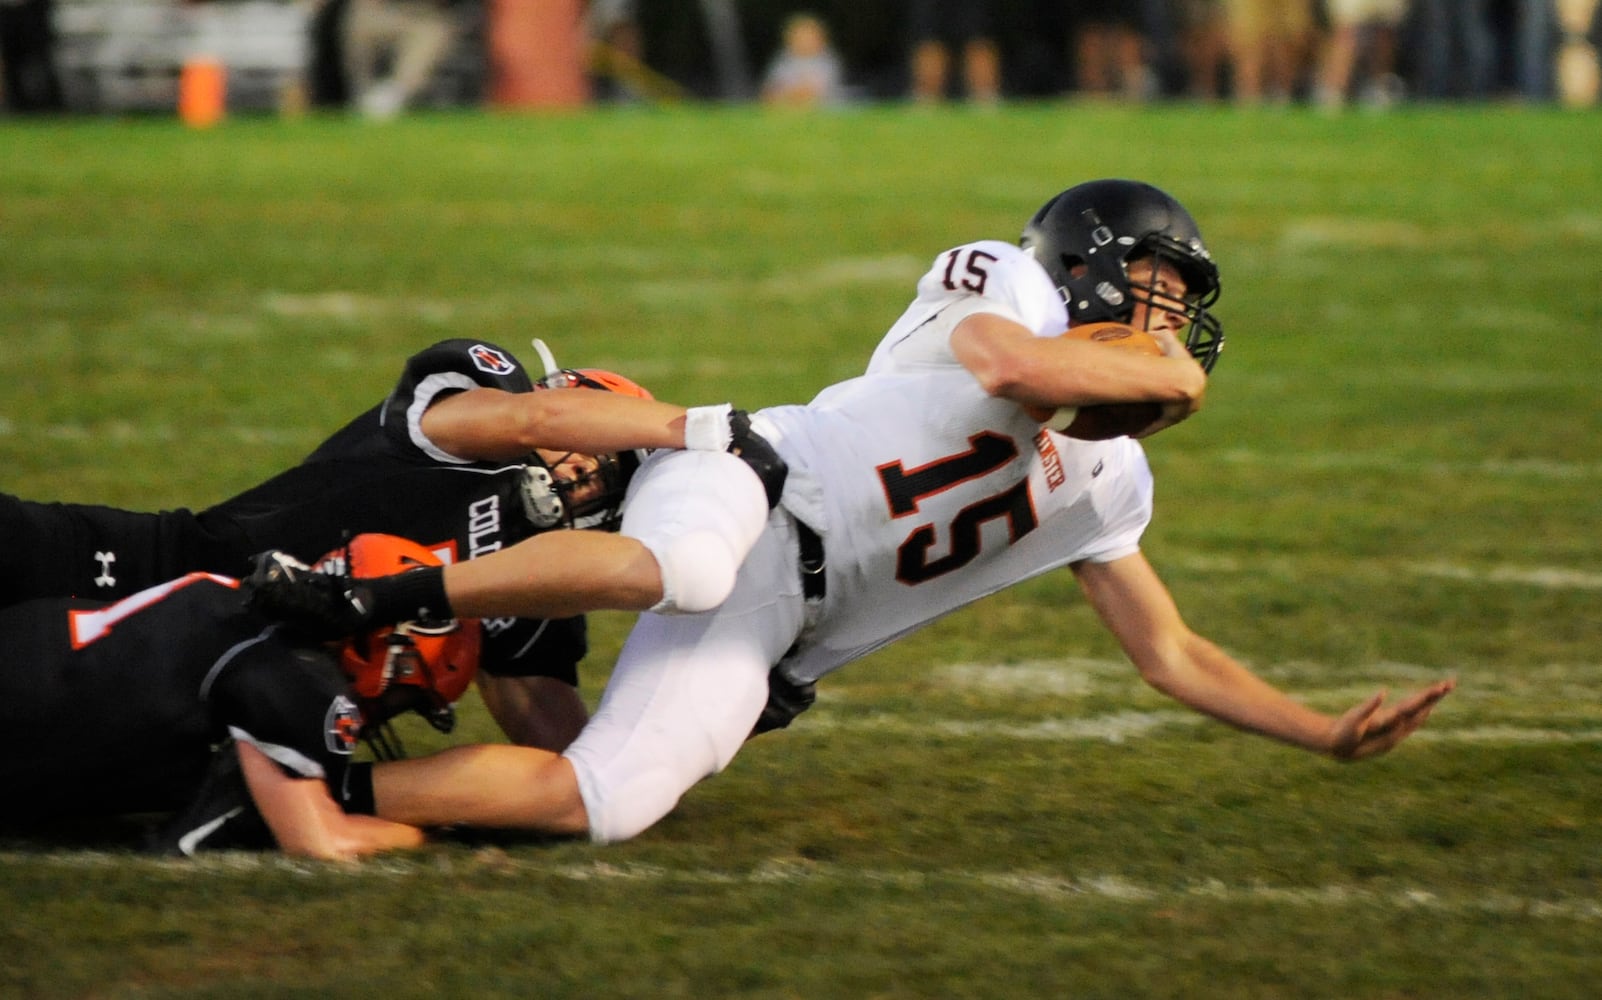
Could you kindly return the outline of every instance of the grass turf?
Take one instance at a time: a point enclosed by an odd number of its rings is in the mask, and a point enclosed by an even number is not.
[[[1417,108],[1386,116],[1048,103],[981,112],[883,107],[827,116],[771,115],[749,108],[602,111],[569,117],[421,116],[378,128],[338,119],[240,120],[206,133],[154,119],[0,123],[1,488],[24,495],[149,507],[207,504],[282,468],[388,390],[402,359],[434,338],[476,335],[521,351],[538,335],[571,363],[617,368],[678,402],[790,403],[858,370],[939,250],[978,237],[1010,239],[1046,196],[1088,176],[1141,176],[1173,192],[1196,213],[1223,268],[1227,348],[1202,415],[1150,442],[1159,503],[1146,548],[1194,625],[1273,680],[1326,709],[1452,672],[1462,684],[1419,738],[1384,760],[1340,767],[1194,719],[1143,688],[1065,579],[1039,579],[953,617],[828,679],[818,706],[789,731],[757,742],[657,828],[625,846],[470,838],[348,869],[232,854],[181,865],[132,856],[118,827],[0,843],[0,994],[33,997],[295,997],[354,983],[362,994],[409,996],[1585,997],[1594,990],[1599,878],[1602,591],[1602,408],[1591,374],[1602,317],[1602,173],[1595,116],[1510,108]],[[627,619],[600,614],[584,686],[596,695]],[[494,735],[479,705],[467,703],[462,737]]]

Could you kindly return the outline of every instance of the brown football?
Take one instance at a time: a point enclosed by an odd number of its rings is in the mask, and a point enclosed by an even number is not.
[[[1162,413],[1161,404],[1145,402],[1090,405],[1071,411],[1064,409],[1054,413],[1043,407],[1026,408],[1031,416],[1071,437],[1083,440],[1103,440],[1136,433],[1159,419]],[[1071,327],[1061,336],[1089,341],[1111,348],[1130,350],[1150,356],[1163,356],[1162,347],[1151,334],[1117,322],[1098,322]]]
[[[1161,356],[1163,352],[1160,344],[1151,334],[1117,322],[1097,322],[1070,327],[1062,336],[1072,339],[1086,340],[1107,346],[1130,350],[1151,356]]]
[[[1103,440],[1135,434],[1158,420],[1162,415],[1162,404],[1147,402],[1101,404],[1079,408],[1063,433],[1067,436],[1082,440]]]

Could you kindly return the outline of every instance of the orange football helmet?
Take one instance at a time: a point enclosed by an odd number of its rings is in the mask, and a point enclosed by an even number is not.
[[[415,710],[443,733],[454,728],[453,704],[465,693],[477,672],[483,633],[478,619],[453,619],[442,621],[413,621],[376,629],[347,640],[340,651],[340,664],[348,676],[365,720],[364,735],[404,711]],[[315,568],[320,571],[348,573],[353,579],[386,576],[420,566],[442,566],[439,556],[418,543],[393,535],[370,533],[354,536],[347,545],[323,557]]]

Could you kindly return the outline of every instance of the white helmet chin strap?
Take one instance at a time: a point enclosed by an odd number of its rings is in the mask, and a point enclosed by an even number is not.
[[[548,377],[560,371],[552,352],[541,338],[532,338],[532,345],[537,354],[544,369],[542,377]]]

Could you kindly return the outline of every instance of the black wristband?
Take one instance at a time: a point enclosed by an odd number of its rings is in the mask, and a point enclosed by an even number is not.
[[[443,621],[454,617],[445,589],[443,577],[444,569],[441,565],[411,569],[398,574],[358,581],[358,587],[365,590],[370,603],[369,618],[373,624],[392,624],[404,621],[430,620]]]
[[[373,786],[373,764],[369,762],[354,762],[347,765],[341,796],[341,805],[346,814],[376,815],[376,807]]]

